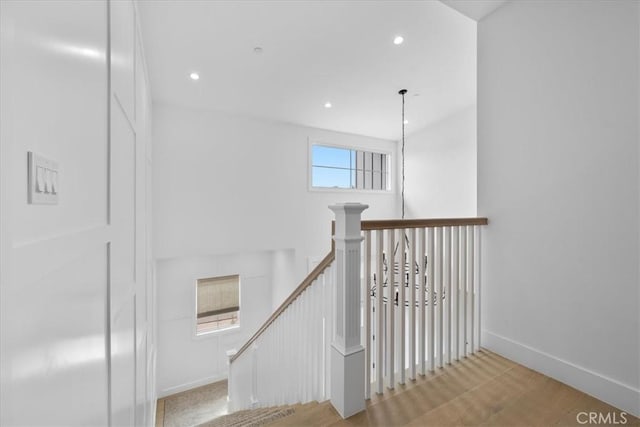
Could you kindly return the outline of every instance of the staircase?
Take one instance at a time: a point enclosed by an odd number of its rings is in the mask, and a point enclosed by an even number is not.
[[[342,418],[331,405],[329,401],[319,403],[314,401],[309,403],[238,411],[231,414],[220,417],[208,422],[200,424],[196,427],[255,427],[267,425],[274,426],[290,426],[294,427],[327,425],[338,421]]]
[[[197,427],[254,427],[266,425],[292,415],[300,411],[304,411],[311,407],[317,406],[317,403],[314,402],[303,405],[298,405],[278,407],[262,408],[250,410],[244,410],[235,412],[215,419],[211,421],[201,424]]]
[[[331,401],[332,410],[344,418],[362,411],[373,390],[380,396],[418,375],[425,375],[477,352],[480,348],[480,226],[488,224],[486,218],[430,219],[361,221],[360,214],[368,206],[348,203],[329,207],[337,214],[332,230],[332,250],[239,351],[229,351],[229,409],[238,412],[228,417],[255,414],[257,426],[260,419],[282,414],[290,410],[296,413],[307,403]],[[255,425],[251,424],[206,424],[211,425]]]

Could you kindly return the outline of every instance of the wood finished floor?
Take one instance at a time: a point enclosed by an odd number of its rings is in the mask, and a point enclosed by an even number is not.
[[[488,351],[484,350],[477,354],[418,378],[392,390],[386,389],[383,395],[374,395],[364,411],[343,421],[328,402],[298,410],[295,414],[277,421],[269,426],[382,426],[386,427],[403,426],[581,426],[576,417],[581,412],[596,412],[611,416],[609,425],[622,425],[621,411],[575,389]],[[626,426],[640,426],[640,420],[626,414]],[[579,420],[587,420],[583,414]]]
[[[640,427],[640,420],[626,414],[626,423],[622,423],[621,411],[601,401],[564,384],[486,350],[429,373],[392,390],[386,389],[382,395],[373,395],[365,411],[343,420],[328,402],[294,405],[295,413],[268,425],[273,427],[282,426],[298,427],[309,426],[380,426],[385,427],[408,426],[586,426],[600,425],[631,426]],[[161,427],[163,420],[168,421],[165,412],[165,403],[179,397],[187,406],[192,393],[194,411],[202,404],[200,395],[203,390],[197,389],[158,400],[156,427]],[[595,412],[611,417],[609,423],[578,423],[577,414]],[[176,419],[174,425],[188,426],[191,415],[185,413],[182,418]],[[585,422],[588,415],[582,414],[580,420]]]

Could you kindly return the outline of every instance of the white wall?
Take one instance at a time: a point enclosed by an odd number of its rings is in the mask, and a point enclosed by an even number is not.
[[[308,273],[310,262],[324,257],[330,248],[330,224],[333,217],[327,206],[337,202],[358,201],[372,205],[366,213],[370,219],[396,217],[396,193],[363,193],[308,190],[308,138],[327,143],[387,151],[395,155],[396,143],[392,142],[221,113],[187,109],[154,104],[154,250],[158,260],[157,269],[159,326],[158,391],[161,396],[227,377],[225,351],[241,346]],[[191,295],[196,278],[240,273],[242,282],[242,330],[193,338],[195,302]]]
[[[639,208],[638,105],[639,83],[639,3],[630,1],[522,1],[510,2],[479,23],[478,136],[478,212],[490,220],[483,237],[483,345],[630,412],[640,416],[640,387]]]
[[[1,62],[0,85],[0,309],[0,425],[152,425],[154,406],[153,362],[154,352],[152,295],[150,237],[150,193],[149,98],[141,46],[137,40],[135,7],[131,1],[74,1],[0,2],[0,58]],[[34,151],[59,162],[59,205],[27,205],[27,151]]]
[[[271,314],[271,287],[273,255],[270,251],[240,254],[167,259],[158,261],[157,268],[158,304],[159,308],[158,317],[159,338],[158,343],[158,372],[157,379],[158,395],[162,397],[225,378],[228,372],[226,351],[234,348],[239,349]],[[197,279],[240,274],[240,327],[229,331],[222,331],[199,336],[195,335],[196,316],[195,293]]]
[[[405,138],[405,218],[443,218],[476,216],[477,204],[476,111],[476,106],[470,106]]]
[[[375,194],[359,192],[308,191],[308,138],[330,143],[387,151],[395,155],[396,142],[387,141],[220,113],[185,109],[154,104],[154,231],[155,253],[159,260],[163,258],[249,252],[264,250],[295,249],[296,269],[294,280],[299,281],[307,274],[307,257],[324,257],[330,248],[330,221],[334,218],[327,206],[336,202],[359,201],[371,206],[364,214],[365,218],[388,218],[397,216],[395,193]],[[291,283],[288,292],[296,285]]]
[[[275,311],[282,302],[288,297],[291,292],[289,285],[295,282],[295,252],[293,249],[277,250],[273,251],[272,272],[272,279],[271,283],[272,287],[272,311]],[[317,264],[315,259],[311,259],[307,269],[311,271]]]

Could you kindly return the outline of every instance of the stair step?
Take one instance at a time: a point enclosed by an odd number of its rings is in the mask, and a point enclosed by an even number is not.
[[[307,405],[283,406],[251,409],[238,411],[227,415],[222,416],[201,424],[197,427],[249,427],[262,426],[292,415],[299,411],[304,411]],[[314,401],[314,405],[318,404]]]
[[[294,414],[281,419],[275,420],[273,426],[291,426],[322,425],[328,424],[336,420],[339,416],[335,410],[328,401],[320,403],[314,402],[314,404],[304,409],[297,410]]]

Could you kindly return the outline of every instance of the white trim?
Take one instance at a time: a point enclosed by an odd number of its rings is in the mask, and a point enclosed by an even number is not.
[[[395,194],[395,189],[394,172],[395,168],[394,163],[395,155],[392,151],[376,148],[348,145],[344,145],[326,142],[322,140],[308,137],[307,164],[307,187],[310,192],[350,193],[371,194],[387,194],[385,195]],[[365,151],[386,155],[387,163],[387,173],[388,179],[387,186],[388,190],[372,190],[348,188],[322,187],[313,187],[312,182],[312,149],[313,145],[319,145],[323,146],[350,150]]]
[[[196,335],[192,337],[195,340],[199,340],[206,339],[211,337],[224,335],[241,332],[241,327],[239,323],[238,324],[222,329],[213,330],[205,332],[198,334],[196,330]]]
[[[640,416],[640,390],[616,380],[607,377],[565,360],[483,329],[482,334],[482,341],[485,348],[525,366],[531,369],[535,370],[595,397],[609,404],[638,417]]]
[[[159,391],[157,397],[158,399],[167,397],[169,396],[196,388],[211,384],[227,379],[229,375],[217,375],[208,377],[198,380],[182,384],[164,389]]]
[[[322,187],[311,187],[311,179],[309,176],[309,184],[308,191],[313,192],[338,193],[343,193],[376,194],[387,194],[385,195],[395,194],[395,189],[385,190],[370,190],[362,189],[344,188]]]

